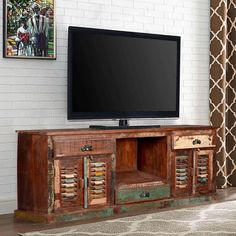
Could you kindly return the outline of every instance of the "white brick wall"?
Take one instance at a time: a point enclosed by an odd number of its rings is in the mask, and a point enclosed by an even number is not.
[[[208,115],[209,57],[209,0],[91,0],[56,0],[57,40],[57,60],[51,61],[7,59],[0,58],[0,214],[12,212],[16,207],[16,150],[17,140],[15,130],[41,128],[86,127],[93,122],[86,121],[80,122],[67,122],[66,117],[66,106],[67,28],[70,25],[131,31],[148,32],[162,34],[178,35],[182,37],[181,60],[181,99],[180,103],[181,111],[179,120],[155,120],[147,119],[130,121],[134,124],[158,123],[163,124],[208,124]],[[2,34],[2,17],[0,17],[0,34]],[[94,121],[93,123],[101,124],[105,121]],[[114,121],[106,121],[105,122],[113,125]],[[0,45],[2,45],[2,35],[0,35]],[[0,55],[2,55],[2,48],[0,48]],[[0,8],[2,12],[2,3]]]

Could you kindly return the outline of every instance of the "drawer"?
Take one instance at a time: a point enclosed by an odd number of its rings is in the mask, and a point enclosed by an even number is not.
[[[213,147],[216,145],[213,145],[213,136],[211,135],[189,135],[187,136],[173,136],[172,139],[172,148],[175,149],[183,149],[196,148]]]
[[[110,154],[115,152],[115,141],[113,140],[72,140],[68,139],[70,140],[65,140],[55,141],[54,144],[54,157],[75,156],[99,154]]]
[[[116,192],[115,200],[116,204],[120,204],[137,202],[153,200],[161,199],[170,197],[170,186],[167,184],[163,185],[161,185],[149,187],[140,188],[142,187],[135,188],[131,188],[117,189]]]

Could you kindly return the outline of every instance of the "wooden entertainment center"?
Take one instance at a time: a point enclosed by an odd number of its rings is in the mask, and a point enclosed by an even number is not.
[[[210,126],[163,126],[159,128],[109,129],[110,130],[89,129],[32,130],[18,131],[18,208],[15,212],[16,219],[24,219],[32,221],[55,222],[103,217],[124,213],[137,213],[145,210],[169,207],[193,205],[213,199],[215,192],[215,157],[214,153],[216,129]]]

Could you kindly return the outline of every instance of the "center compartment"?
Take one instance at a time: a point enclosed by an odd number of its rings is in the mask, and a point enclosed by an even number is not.
[[[170,196],[170,187],[167,181],[167,162],[167,137],[156,137],[154,138],[130,138],[117,140],[116,147],[117,147],[116,152],[116,196],[115,200],[117,204],[129,203],[143,201],[165,198]]]

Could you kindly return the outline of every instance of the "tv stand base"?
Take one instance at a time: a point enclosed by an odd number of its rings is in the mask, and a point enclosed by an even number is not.
[[[89,128],[94,129],[108,130],[111,129],[111,130],[114,129],[112,130],[117,129],[142,129],[155,128],[159,128],[162,126],[158,125],[154,125],[138,126],[110,126],[94,125],[90,125]]]
[[[128,121],[127,119],[120,119],[119,122],[119,126],[124,127],[125,127],[129,126]]]
[[[119,122],[118,126],[111,126],[95,125],[90,125],[89,128],[94,129],[99,129],[103,130],[116,129],[116,130],[119,129],[141,129],[156,128],[160,128],[160,125],[146,125],[138,126],[140,125],[134,126],[130,126],[127,119],[120,119]]]
[[[71,221],[83,221],[91,219],[98,219],[110,217],[118,215],[122,216],[126,216],[136,214],[151,212],[153,212],[159,209],[166,208],[168,211],[168,208],[177,208],[182,207],[193,206],[201,204],[205,204],[212,201],[216,200],[216,193],[211,195],[206,195],[191,197],[180,198],[176,199],[172,198],[149,202],[136,203],[121,205],[113,206],[97,209],[88,209],[81,211],[74,211],[68,212],[68,211],[55,214],[56,213],[47,214],[32,212],[28,211],[16,210],[14,215],[16,220],[23,221],[21,220],[29,221],[37,223],[51,223]]]

